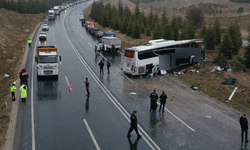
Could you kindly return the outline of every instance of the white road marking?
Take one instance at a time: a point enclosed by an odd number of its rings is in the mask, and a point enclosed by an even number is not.
[[[207,106],[220,114],[225,117],[236,123],[236,121],[223,114],[217,110],[210,106],[206,104],[205,105]]]
[[[81,34],[79,35],[83,38],[84,38]]]
[[[87,43],[92,47],[93,47],[88,41]]]
[[[63,25],[63,31],[67,39],[73,50],[79,59],[80,61],[90,74],[93,78],[95,81],[107,96],[110,100],[120,112],[125,118],[129,123],[130,121],[130,115],[127,111],[118,101],[106,87],[101,81],[83,58],[79,52],[78,52],[76,48],[73,44],[68,35],[65,28],[65,25]],[[149,136],[142,128],[138,123],[138,127],[140,131],[145,135],[142,137],[146,143],[150,146],[150,148],[154,150],[156,149],[160,150],[159,146],[152,140]],[[66,14],[62,22],[65,22],[65,17],[67,16]]]
[[[77,29],[75,30],[78,32],[79,32]]]
[[[119,72],[126,78],[131,82],[133,83],[133,81],[129,78],[117,68],[115,69],[119,71],[117,72]]]
[[[98,53],[99,55],[106,60],[107,60],[99,51]]]
[[[86,120],[84,118],[83,120],[90,135],[92,139],[92,141],[93,141],[95,146],[97,150],[100,150],[100,148],[91,130]]]
[[[163,108],[166,110],[173,116],[187,127],[192,131],[195,132],[195,130],[188,125],[174,114],[169,110],[167,108]],[[160,103],[158,101],[157,103],[160,105]]]
[[[60,65],[62,65],[61,61],[59,61]]]
[[[33,89],[34,85],[34,77],[35,79],[34,70],[35,66],[36,68],[35,61],[33,58],[32,64],[32,69],[31,73],[32,72],[31,87],[31,122],[32,138],[32,150],[35,150],[35,133],[34,118],[34,97],[33,93],[34,91],[33,92],[34,87]],[[35,41],[34,53],[33,52],[33,57],[34,59],[35,57],[36,47],[37,45]]]
[[[125,55],[119,51],[116,52],[118,52],[122,55]]]
[[[52,39],[55,41],[55,38]]]
[[[66,81],[68,86],[69,86],[69,82],[67,76],[65,76]]]

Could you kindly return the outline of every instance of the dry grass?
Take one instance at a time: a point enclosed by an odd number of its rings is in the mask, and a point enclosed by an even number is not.
[[[1,65],[0,74],[0,98],[1,96],[0,103],[0,145],[4,145],[5,141],[5,136],[7,129],[9,121],[9,115],[10,109],[6,109],[5,102],[6,100],[9,104],[8,108],[11,108],[10,88],[12,82],[18,78],[18,70],[21,68],[16,68],[19,66],[22,59],[23,49],[31,32],[32,32],[33,32],[36,26],[45,16],[45,14],[27,15],[29,14],[18,14],[17,12],[9,11],[4,9],[0,9],[0,30],[1,28],[0,37],[0,67]],[[3,75],[6,73],[11,76],[8,78],[4,78]],[[27,28],[31,31],[28,33],[24,32]]]

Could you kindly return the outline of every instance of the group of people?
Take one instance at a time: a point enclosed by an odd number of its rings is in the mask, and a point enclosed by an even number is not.
[[[100,66],[100,74],[104,74],[103,71],[104,64],[102,60],[101,60],[98,65]],[[108,72],[106,73],[110,74],[110,70],[109,70],[111,66],[110,62],[108,61],[110,60],[107,60],[107,64],[106,64]]]
[[[102,42],[104,43],[100,43],[98,42],[95,46],[95,55],[97,51],[98,52],[102,50],[105,51],[107,51],[106,43]],[[116,49],[114,44],[112,44],[111,48],[111,52],[117,52],[117,49]]]
[[[20,84],[20,89],[22,102],[26,102],[27,94],[27,89],[28,81],[27,81],[29,77],[28,74],[25,69],[23,69],[19,72]],[[12,101],[15,101],[16,100],[15,95],[15,90],[17,89],[16,86],[16,82],[13,82],[11,86],[11,89]]]
[[[154,90],[150,95],[151,102],[150,103],[150,111],[152,114],[151,113],[152,119],[152,120],[157,121],[158,121],[157,118],[157,111],[156,111],[158,104],[157,105],[158,93],[157,95],[156,90]],[[166,102],[167,96],[163,90],[162,93],[160,97],[160,105],[159,112],[163,111],[162,112],[163,114]]]

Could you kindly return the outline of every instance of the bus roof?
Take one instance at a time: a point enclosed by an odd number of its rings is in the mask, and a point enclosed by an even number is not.
[[[142,51],[151,49],[164,47],[169,46],[177,45],[186,44],[191,42],[195,42],[199,43],[204,42],[199,39],[195,39],[185,40],[178,41],[170,40],[159,39],[157,40],[150,40],[148,44],[146,45],[137,46],[130,48],[126,49],[128,50],[137,51]]]

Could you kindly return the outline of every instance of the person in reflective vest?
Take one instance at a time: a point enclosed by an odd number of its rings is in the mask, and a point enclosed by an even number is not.
[[[16,85],[15,87],[16,82],[13,82],[12,86],[11,86],[12,100],[13,101],[15,101],[16,100],[15,95]]]
[[[32,42],[33,41],[29,38],[27,42],[28,42],[29,46],[30,48],[30,46]]]
[[[22,85],[20,88],[21,96],[22,102],[25,102],[27,97],[27,87],[23,82]]]

